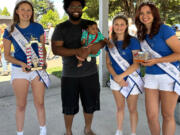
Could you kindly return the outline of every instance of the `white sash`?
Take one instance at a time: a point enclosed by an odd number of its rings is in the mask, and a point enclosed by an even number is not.
[[[143,83],[144,83],[142,79],[139,74],[136,71],[132,73],[133,74],[128,75],[127,82],[128,82],[128,86],[126,87],[121,87],[120,92],[127,98],[130,94],[134,87],[137,86],[138,89],[142,94],[143,90]],[[119,53],[116,47],[112,47],[114,48],[109,48],[109,50],[110,54],[115,61],[116,61],[120,68],[124,71],[128,70],[127,69],[130,65]]]
[[[175,81],[173,89],[179,96],[180,94],[180,71],[172,64],[168,62],[166,63],[158,63],[157,66],[161,68],[164,71]],[[153,59],[154,58],[161,58],[162,56],[152,49],[151,48],[145,39],[144,41],[140,43],[141,45],[142,50],[150,53]]]
[[[29,43],[28,42],[18,29],[15,27],[14,26],[14,30],[11,34],[12,36],[16,41],[25,54],[26,54],[26,49],[25,45]],[[49,76],[45,70],[36,70],[36,72],[40,78],[47,88],[49,88],[50,84],[50,81]],[[38,57],[34,51],[32,47],[31,46],[32,54],[32,58],[37,57]]]

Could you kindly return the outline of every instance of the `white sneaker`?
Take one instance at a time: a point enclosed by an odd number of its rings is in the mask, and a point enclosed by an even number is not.
[[[122,131],[118,130],[117,129],[115,135],[123,135]]]
[[[17,132],[17,135],[23,135],[23,131],[21,132]]]
[[[40,128],[40,135],[47,135],[46,131],[47,132],[46,127],[45,126],[44,128]]]

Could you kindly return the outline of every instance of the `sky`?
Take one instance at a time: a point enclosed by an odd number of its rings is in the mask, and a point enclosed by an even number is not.
[[[12,16],[15,5],[15,4],[17,0],[0,0],[0,8],[2,11],[4,7],[8,7],[7,8],[11,15]],[[62,3],[63,0],[49,0],[55,3],[54,4],[55,10],[56,8],[61,18],[64,14],[63,5],[63,1]]]

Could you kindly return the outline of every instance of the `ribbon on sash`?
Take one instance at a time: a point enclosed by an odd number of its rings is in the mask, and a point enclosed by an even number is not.
[[[127,98],[130,94],[134,87],[136,86],[140,92],[141,94],[143,91],[143,85],[144,83],[142,79],[138,73],[136,72],[138,71],[134,71],[132,74],[128,75],[128,77],[126,81],[128,82],[128,86],[126,87],[121,87],[120,92]],[[109,52],[112,57],[123,71],[126,71],[127,69],[130,65],[119,53],[116,47],[112,47],[114,48],[109,48]],[[112,40],[111,42],[113,44],[114,44]]]
[[[167,76],[168,75],[175,81],[174,84],[173,90],[179,95],[180,95],[180,72],[177,68],[177,67],[172,64],[168,62],[164,63],[158,63],[157,66],[162,69],[162,70],[166,72]],[[152,49],[146,40],[145,40],[140,43],[141,45],[142,50],[147,52],[150,53],[152,58],[161,58],[162,56],[158,53]]]
[[[25,45],[29,43],[28,42],[27,40],[22,34],[15,26],[14,29],[14,30],[11,34],[12,36],[18,44],[25,54],[26,54],[26,49]],[[49,88],[50,84],[50,80],[49,76],[45,70],[36,70],[36,72],[46,87]],[[31,46],[32,54],[32,58],[37,57],[38,57],[36,53],[34,51],[32,47]]]
[[[88,31],[87,39],[87,43],[88,45],[94,43],[96,40],[98,36],[98,35],[97,33],[95,37],[89,44],[89,33]]]

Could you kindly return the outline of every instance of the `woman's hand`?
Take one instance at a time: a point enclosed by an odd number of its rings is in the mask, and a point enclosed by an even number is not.
[[[47,64],[46,60],[45,62],[44,60],[43,70],[46,70],[48,65]]]
[[[140,63],[144,66],[152,66],[158,63],[159,63],[157,58],[155,59],[145,60],[147,61]]]
[[[29,68],[28,69],[32,68],[25,63],[21,63],[21,67],[23,72],[29,72],[25,69]]]
[[[128,85],[128,84],[124,79],[118,83],[121,87],[127,87]]]
[[[120,76],[122,75],[115,75],[114,78],[115,81],[118,82],[122,81],[124,79]]]
[[[115,77],[114,75],[114,79],[121,87],[125,87],[129,85],[128,84],[121,75],[116,75]]]

